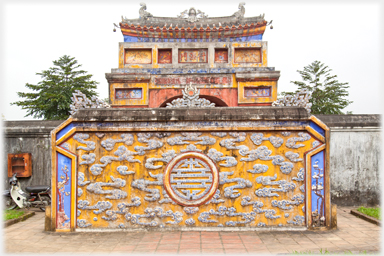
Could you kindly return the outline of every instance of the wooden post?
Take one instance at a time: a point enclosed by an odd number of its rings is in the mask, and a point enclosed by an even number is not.
[[[336,229],[337,227],[337,206],[336,204],[332,204],[331,207],[331,229]]]
[[[51,206],[50,205],[45,207],[45,231],[53,231],[52,226],[51,210]]]

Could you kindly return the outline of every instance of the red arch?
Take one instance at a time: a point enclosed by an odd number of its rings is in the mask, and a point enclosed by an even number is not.
[[[214,96],[206,95],[199,95],[200,98],[204,98],[210,101],[210,102],[215,103],[215,107],[228,107],[228,105],[221,99]],[[168,103],[170,103],[174,100],[178,98],[182,98],[183,97],[182,95],[178,95],[168,99],[161,104],[160,105],[159,107],[166,107],[167,102]]]

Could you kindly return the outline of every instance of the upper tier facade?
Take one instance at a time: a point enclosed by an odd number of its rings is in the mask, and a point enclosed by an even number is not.
[[[261,40],[266,27],[270,24],[265,20],[263,15],[248,18],[244,17],[244,3],[240,3],[239,10],[231,16],[209,18],[199,10],[191,8],[175,18],[169,17],[155,17],[146,10],[146,5],[142,3],[139,11],[140,19],[129,19],[123,18],[119,25],[124,38],[124,42],[119,43],[119,60],[118,67],[105,74],[109,84],[109,92],[110,104],[115,108],[149,108],[165,107],[174,100],[183,97],[182,91],[188,86],[196,87],[199,91],[199,96],[208,100],[218,107],[255,106],[270,106],[277,98],[277,84],[280,74],[274,67],[268,67],[267,42]]]

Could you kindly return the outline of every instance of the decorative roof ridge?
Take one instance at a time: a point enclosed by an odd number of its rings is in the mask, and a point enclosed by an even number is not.
[[[251,17],[244,17],[245,11],[244,7],[245,3],[241,2],[238,8],[239,10],[230,16],[216,17],[209,17],[203,12],[192,7],[188,10],[183,11],[176,17],[160,17],[154,16],[150,13],[146,11],[146,3],[140,3],[141,7],[139,11],[140,17],[137,19],[128,19],[122,16],[122,20],[119,25],[127,24],[144,25],[151,26],[168,27],[195,26],[200,24],[200,27],[215,27],[216,25],[225,27],[226,26],[238,25],[252,22],[255,23],[261,22],[264,23],[264,14],[262,15]],[[114,26],[118,27],[117,25]]]
[[[166,24],[162,26],[158,25],[154,27],[153,25],[139,24],[136,25],[127,23],[120,23],[120,28],[140,29],[140,30],[145,29],[149,30],[151,29],[156,30],[157,28],[162,29],[170,30],[174,30],[177,28],[178,30],[191,28],[192,29],[197,28],[195,29],[201,30],[201,29],[209,31],[209,30],[218,29],[226,29],[227,27],[230,29],[246,29],[263,26],[270,25],[264,20],[256,23],[250,23],[252,24],[246,23],[240,24],[238,25],[232,24],[232,26],[226,25],[224,27],[220,25],[221,26],[216,26],[216,24],[211,25],[207,24],[201,24],[199,27],[199,24],[188,24],[188,26],[181,25],[177,24],[174,27],[173,24],[169,24],[169,26],[165,26],[168,24]]]

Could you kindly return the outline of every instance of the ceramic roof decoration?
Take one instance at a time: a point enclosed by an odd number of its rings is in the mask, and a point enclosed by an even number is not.
[[[75,114],[79,109],[90,108],[110,108],[110,105],[102,100],[98,99],[96,96],[92,96],[90,100],[85,94],[78,90],[75,90],[75,93],[73,93],[73,97],[71,97],[72,102],[70,105],[70,109],[71,116]]]
[[[294,95],[286,95],[272,103],[272,106],[295,106],[304,107],[310,115],[312,103],[310,103],[310,98],[311,100],[312,93],[306,89],[302,89],[302,90],[298,92]]]
[[[183,95],[183,98],[179,98],[174,100],[170,103],[167,103],[167,108],[191,108],[195,107],[199,108],[210,107],[215,107],[215,103],[212,103],[208,100],[204,98],[200,98],[199,96],[200,94],[200,90],[190,84],[191,85],[184,87],[186,88],[182,91]]]
[[[198,40],[211,42],[212,41],[238,41],[261,40],[266,27],[272,23],[264,20],[264,14],[252,17],[244,17],[245,11],[244,2],[239,4],[238,9],[233,15],[222,17],[209,17],[203,12],[192,7],[188,10],[183,11],[176,17],[157,17],[146,11],[147,7],[145,3],[141,3],[139,13],[140,17],[137,19],[128,19],[122,16],[122,20],[119,25],[113,24],[117,27],[120,28],[126,42],[170,42],[174,41],[187,42],[194,42]]]

